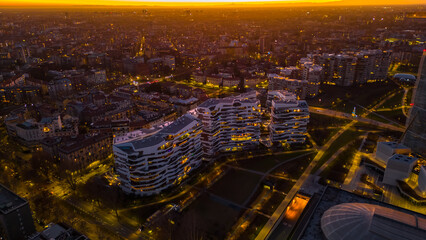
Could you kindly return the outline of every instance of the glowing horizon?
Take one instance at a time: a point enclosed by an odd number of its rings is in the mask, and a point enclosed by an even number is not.
[[[332,5],[399,5],[424,4],[422,0],[378,0],[374,1],[366,0],[277,0],[207,0],[202,1],[198,0],[137,0],[63,0],[5,0],[0,6],[12,7],[35,6],[65,6],[63,5],[72,6],[174,6],[181,6],[188,7],[192,6],[196,7],[220,5],[225,6],[242,6],[263,5],[272,6],[270,5],[284,6],[287,4],[294,6],[295,5],[325,5],[323,4]]]

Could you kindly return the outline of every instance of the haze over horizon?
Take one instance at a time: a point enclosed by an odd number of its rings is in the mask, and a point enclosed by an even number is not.
[[[408,0],[404,1],[394,0],[380,0],[376,1],[358,0],[290,0],[286,1],[262,0],[207,0],[203,1],[197,0],[151,0],[147,1],[141,0],[90,0],[86,1],[80,0],[77,1],[73,0],[42,0],[38,1],[26,0],[7,0],[0,5],[0,7],[14,7],[37,6],[61,6],[65,5],[84,6],[167,6],[179,7],[177,6],[190,7],[192,6],[197,7],[222,6],[248,6],[246,7],[253,6],[287,6],[325,6],[335,5],[339,6],[352,5],[354,6],[359,5],[391,5],[424,4],[424,2],[420,0]]]

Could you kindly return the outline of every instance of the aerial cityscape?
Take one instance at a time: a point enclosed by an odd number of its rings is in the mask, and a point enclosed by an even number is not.
[[[422,1],[307,0],[283,1],[142,1],[98,0],[80,1],[64,0],[56,1],[6,0],[0,7],[0,240],[135,240],[140,239],[157,240],[247,240],[362,240],[367,239],[426,240],[426,4]]]

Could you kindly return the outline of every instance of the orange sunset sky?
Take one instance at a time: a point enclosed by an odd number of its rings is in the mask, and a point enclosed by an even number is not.
[[[302,5],[392,5],[425,4],[424,0],[344,0],[294,0],[282,1],[260,0],[203,0],[205,1],[197,0],[147,0],[149,1],[141,0],[2,0],[0,6],[10,7],[39,6],[46,6],[75,5],[102,5],[125,6],[186,6],[184,7],[193,6],[207,6],[228,5],[233,4],[233,6],[237,5],[246,6],[272,6],[279,5],[284,6],[289,5],[293,6]]]

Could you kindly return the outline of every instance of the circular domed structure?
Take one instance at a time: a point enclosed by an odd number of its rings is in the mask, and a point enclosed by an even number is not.
[[[344,203],[332,207],[325,211],[321,219],[321,228],[325,237],[329,240],[379,240],[383,239],[404,240],[424,240],[426,235],[426,219],[415,214],[404,212],[390,208],[373,204],[361,203]]]
[[[328,240],[346,240],[368,239],[369,232],[368,231],[372,216],[374,213],[374,207],[372,208],[369,204],[349,203],[341,204],[332,207],[326,211],[324,213],[321,219],[321,227],[324,234]]]

